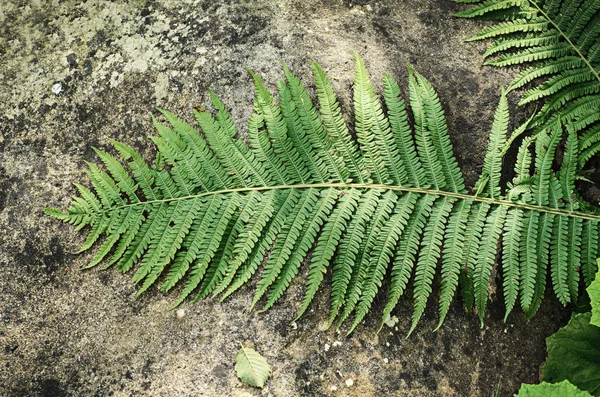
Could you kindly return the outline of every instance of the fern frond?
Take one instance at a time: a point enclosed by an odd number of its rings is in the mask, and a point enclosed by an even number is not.
[[[466,192],[463,177],[453,153],[443,109],[442,108],[438,96],[428,81],[422,76],[413,70],[409,70],[409,81],[411,81],[410,77],[414,76],[418,86],[417,90],[421,98],[428,130],[434,146],[437,157],[441,166],[445,181],[445,185],[449,191],[462,193]]]
[[[391,129],[395,139],[395,143],[398,149],[398,154],[407,173],[407,184],[418,187],[426,187],[428,183],[420,161],[418,157],[413,135],[408,122],[408,117],[404,101],[400,98],[400,90],[395,80],[387,73],[383,78],[384,97]]]
[[[296,204],[299,198],[299,192],[292,190],[280,190],[275,192],[274,206],[276,209],[276,213],[268,222],[264,228],[259,238],[259,242],[250,253],[248,257],[237,270],[234,280],[224,293],[222,297],[223,300],[233,293],[248,281],[256,271],[263,260],[265,254],[269,249],[281,230],[288,215]]]
[[[487,0],[465,11],[456,14],[456,16],[467,18],[471,18],[484,16],[486,14],[496,11],[508,9],[519,6],[524,2],[521,0],[503,0],[499,1],[491,0]]]
[[[591,0],[584,3],[580,0],[560,0],[548,2],[541,0],[514,1],[500,0],[479,1],[469,9],[456,15],[463,17],[502,17],[507,20],[485,28],[470,40],[495,39],[486,52],[483,58],[496,57],[485,62],[485,64],[499,67],[527,64],[527,68],[522,71],[508,87],[508,92],[532,84],[524,93],[520,101],[521,105],[533,102],[541,102],[542,106],[536,113],[535,122],[532,126],[538,131],[547,127],[549,120],[559,120],[565,126],[572,122],[576,122],[583,110],[580,106],[584,103],[593,104],[593,113],[597,114],[600,107],[600,1]],[[593,122],[580,124],[574,131],[585,133]],[[595,151],[579,161],[582,167]]]
[[[315,157],[322,159],[323,164],[318,168],[328,170],[328,177],[323,180],[327,181],[332,180],[340,182],[346,181],[349,176],[348,171],[342,158],[335,155],[331,149],[332,145],[327,136],[321,120],[312,102],[310,95],[299,79],[284,65],[284,71],[290,91],[291,97],[295,104],[305,134],[311,143],[314,149]]]
[[[317,63],[312,66],[317,86],[318,110],[300,79],[284,66],[284,78],[277,85],[279,100],[269,92],[257,75],[251,73],[256,89],[254,111],[248,122],[248,146],[240,136],[223,102],[209,90],[212,112],[199,106],[194,113],[199,130],[168,112],[160,110],[168,125],[156,119],[152,120],[159,134],[151,139],[158,148],[157,160],[150,166],[129,146],[113,142],[121,161],[104,151],[95,150],[104,167],[88,164],[91,189],[76,184],[79,193],[66,212],[47,208],[46,214],[90,231],[80,250],[99,247],[87,266],[114,265],[123,272],[135,269],[133,280],[140,284],[136,297],[158,282],[165,293],[181,285],[176,305],[210,295],[226,298],[260,274],[251,307],[264,301],[264,311],[277,303],[306,264],[305,296],[298,306],[298,317],[306,312],[327,276],[331,278],[330,326],[337,319],[338,327],[354,313],[350,333],[367,317],[388,270],[391,275],[383,319],[390,315],[412,281],[414,310],[409,334],[413,332],[431,299],[436,273],[440,271],[439,326],[443,324],[458,286],[468,309],[474,306],[483,322],[496,257],[500,254],[507,316],[518,300],[529,318],[537,311],[544,294],[549,266],[554,293],[562,303],[573,302],[579,293],[579,274],[588,284],[596,271],[599,216],[582,211],[586,207],[574,191],[582,156],[596,149],[600,141],[589,134],[578,140],[576,130],[598,125],[592,114],[594,102],[582,97],[568,104],[566,144],[559,172],[553,168],[564,125],[562,116],[537,123],[537,135],[524,138],[518,152],[514,179],[503,188],[500,176],[506,151],[535,119],[524,123],[507,140],[508,106],[503,92],[496,112],[482,174],[473,194],[468,194],[456,160],[438,96],[425,78],[408,67],[410,108],[400,98],[400,88],[388,74],[383,79],[383,107],[361,58],[356,55],[355,92],[356,140],[344,122],[331,82]],[[593,16],[576,17],[572,18],[595,20]],[[512,10],[517,2],[506,2]]]
[[[347,294],[346,305],[348,313],[352,307],[356,307],[355,317],[351,327],[349,333],[359,324],[367,313],[376,294],[386,270],[386,256],[381,258],[381,254],[387,251],[389,255],[397,237],[401,230],[397,228],[390,234],[392,227],[385,227],[390,224],[396,227],[401,226],[405,221],[408,213],[404,212],[397,216],[392,216],[399,195],[389,192],[381,200],[367,231],[369,236],[366,240],[362,255],[358,264],[359,269],[364,269],[357,281],[356,285],[358,286],[356,295]],[[343,313],[340,322],[345,318]]]
[[[418,155],[426,175],[427,184],[437,190],[441,190],[445,188],[446,184],[442,166],[436,152],[434,143],[428,125],[427,117],[419,84],[412,70],[412,68],[408,67],[409,75],[409,90],[410,104],[414,119],[415,139]]]
[[[260,77],[249,71],[253,78],[256,90],[255,105],[255,110],[257,114],[261,116],[271,142],[273,150],[273,155],[282,166],[281,171],[284,183],[291,183],[306,182],[306,176],[308,173],[305,165],[293,144],[291,139],[289,139],[286,125],[282,117],[280,108],[276,103],[270,92],[265,88]]]
[[[256,192],[250,192],[239,205],[234,216],[230,222],[226,234],[222,240],[218,255],[213,260],[207,271],[203,281],[200,287],[198,298],[208,296],[221,281],[224,277],[234,252],[235,247],[238,242],[243,242],[247,236],[242,235],[243,231],[259,202],[264,197]]]
[[[490,209],[489,205],[485,203],[477,203],[471,207],[471,211],[467,219],[467,226],[465,234],[463,251],[461,254],[461,265],[462,271],[459,277],[459,284],[461,287],[461,291],[466,308],[470,310],[475,302],[475,296],[476,294],[474,282],[474,271],[479,255],[478,250],[483,233],[483,229]]]
[[[299,154],[305,161],[309,175],[307,179],[310,183],[314,181],[323,182],[329,180],[328,168],[323,167],[323,162],[314,150],[305,131],[298,113],[297,106],[291,95],[290,89],[284,81],[278,80],[278,91],[280,99],[280,104],[282,115],[286,122],[288,134]]]
[[[536,253],[536,272],[534,286],[532,292],[530,304],[523,309],[527,318],[530,319],[536,314],[541,304],[545,292],[547,275],[547,271],[549,260],[549,252],[555,214],[540,214],[538,225]]]
[[[596,273],[598,269],[598,265],[596,259],[598,256],[598,223],[589,221],[583,221],[582,242],[582,258],[581,271],[585,285],[588,286],[593,282]]]
[[[260,237],[261,233],[273,215],[275,204],[275,191],[270,191],[265,193],[256,205],[253,212],[240,235],[236,240],[231,259],[223,278],[213,292],[213,296],[219,294],[229,287],[236,276],[240,268],[250,256]]]

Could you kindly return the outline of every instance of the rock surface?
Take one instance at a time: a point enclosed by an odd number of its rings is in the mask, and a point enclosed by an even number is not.
[[[433,301],[414,336],[404,339],[410,323],[411,303],[407,296],[395,314],[399,323],[376,333],[383,302],[378,301],[365,323],[350,337],[325,329],[327,297],[324,293],[297,325],[292,323],[303,290],[296,282],[281,303],[264,315],[246,311],[253,293],[250,285],[222,304],[215,300],[182,306],[183,311],[169,311],[176,294],[161,295],[155,288],[138,300],[129,276],[113,271],[79,271],[92,254],[73,255],[84,235],[43,215],[43,207],[67,207],[75,182],[85,181],[85,161],[98,162],[91,146],[110,151],[110,138],[132,145],[151,160],[154,150],[147,136],[153,133],[149,115],[159,106],[190,119],[192,105],[206,102],[205,88],[211,86],[230,107],[242,133],[251,111],[253,90],[245,67],[255,70],[272,88],[282,73],[279,63],[283,60],[306,81],[310,81],[310,62],[317,59],[333,78],[346,115],[351,115],[352,48],[363,56],[377,85],[383,72],[391,72],[405,88],[406,62],[411,64],[434,84],[444,104],[457,157],[470,187],[480,170],[500,84],[507,84],[512,73],[480,67],[484,45],[463,44],[482,24],[450,17],[462,7],[445,0],[410,1],[267,0],[263,1],[209,0],[112,2],[97,0],[3,0],[0,8],[0,229],[0,388],[1,396],[399,396],[512,395],[522,382],[536,382],[545,349],[544,339],[567,321],[568,313],[550,296],[535,319],[528,324],[521,313],[514,313],[504,325],[501,293],[493,292],[484,328],[455,301],[444,327],[432,334],[437,318]],[[263,391],[242,385],[233,371],[234,355],[242,341],[252,342],[271,364],[274,374]]]

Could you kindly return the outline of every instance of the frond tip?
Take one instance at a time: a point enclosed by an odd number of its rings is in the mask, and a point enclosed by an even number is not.
[[[307,268],[306,288],[298,309],[298,317],[307,311],[326,278],[331,278],[330,326],[353,317],[349,333],[363,321],[380,291],[388,268],[392,277],[382,318],[389,316],[412,281],[414,311],[409,333],[414,330],[431,299],[436,272],[441,280],[439,327],[443,323],[459,286],[467,306],[474,306],[482,323],[501,238],[504,295],[508,315],[518,300],[529,317],[539,308],[549,266],[556,295],[565,304],[577,297],[580,266],[586,283],[595,272],[599,216],[579,212],[579,202],[572,200],[580,147],[574,134],[567,142],[564,166],[557,173],[551,168],[562,129],[558,123],[540,133],[535,139],[536,157],[528,151],[534,138],[526,138],[518,154],[517,175],[505,190],[500,185],[500,173],[506,148],[525,128],[518,129],[508,141],[508,107],[504,92],[495,117],[482,176],[473,195],[468,194],[452,148],[442,107],[430,82],[409,67],[410,116],[397,83],[388,74],[384,78],[383,103],[377,95],[362,58],[355,54],[356,65],[354,97],[356,140],[344,123],[332,84],[319,64],[313,64],[318,98],[318,110],[300,79],[284,64],[284,79],[278,83],[279,102],[265,87],[258,75],[252,74],[256,92],[253,114],[248,123],[248,144],[237,136],[237,130],[226,108],[213,91],[209,92],[214,113],[202,107],[194,112],[200,131],[167,111],[160,111],[168,125],[153,119],[158,135],[152,138],[161,156],[150,166],[129,146],[113,141],[121,161],[104,151],[96,150],[105,168],[90,164],[88,174],[93,190],[76,184],[79,194],[67,210],[47,209],[46,214],[80,228],[90,227],[81,251],[100,245],[88,268],[105,262],[107,267],[115,264],[123,272],[136,268],[133,280],[140,285],[137,296],[160,281],[165,292],[180,286],[177,306],[191,296],[195,300],[211,295],[226,298],[255,276],[259,280],[251,306],[263,305],[265,311],[281,298],[303,266]]]

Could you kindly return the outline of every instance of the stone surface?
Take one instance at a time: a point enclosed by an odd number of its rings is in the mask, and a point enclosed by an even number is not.
[[[247,311],[253,289],[250,285],[222,304],[215,300],[183,305],[184,312],[169,310],[176,294],[161,295],[155,288],[138,300],[129,276],[114,271],[78,271],[93,254],[74,255],[85,235],[42,214],[43,207],[66,207],[74,193],[72,183],[86,181],[84,161],[98,161],[91,146],[110,151],[110,138],[135,146],[149,160],[155,155],[147,136],[153,134],[149,113],[156,107],[166,108],[190,120],[192,105],[206,102],[205,88],[211,86],[231,108],[242,134],[250,114],[253,92],[246,66],[262,76],[271,89],[282,74],[279,64],[282,59],[306,81],[310,81],[310,62],[317,59],[333,78],[347,116],[351,114],[352,48],[362,54],[377,85],[383,72],[390,72],[405,86],[407,61],[432,82],[444,104],[457,157],[470,187],[479,173],[500,85],[508,82],[512,73],[480,67],[484,44],[463,44],[482,24],[450,17],[461,7],[446,0],[372,1],[267,0],[259,2],[229,0],[108,2],[104,1],[3,0],[0,6],[0,229],[0,388],[0,396],[357,396],[390,395],[435,396],[513,394],[522,382],[536,382],[545,351],[544,339],[565,323],[569,313],[549,297],[536,318],[528,324],[521,313],[513,313],[505,325],[500,293],[493,293],[484,328],[455,301],[444,327],[433,334],[437,318],[433,301],[415,334],[406,340],[412,304],[407,296],[394,314],[400,322],[375,333],[384,301],[377,301],[365,324],[349,337],[323,328],[328,294],[321,294],[309,313],[291,325],[303,291],[296,282],[281,303],[264,315]],[[238,342],[251,341],[273,367],[273,376],[263,391],[242,385],[235,376],[233,362]]]

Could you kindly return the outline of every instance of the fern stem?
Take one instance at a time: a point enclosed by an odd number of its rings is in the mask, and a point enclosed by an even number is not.
[[[564,209],[553,208],[521,202],[490,198],[476,196],[462,193],[411,187],[381,184],[339,183],[316,183],[312,184],[303,184],[249,187],[226,189],[192,195],[163,199],[159,199],[122,205],[93,213],[102,213],[128,207],[147,204],[171,202],[191,199],[221,194],[240,193],[255,191],[266,191],[275,190],[321,188],[354,189],[382,189],[407,193],[410,192],[420,194],[433,195],[465,200],[471,200],[492,205],[500,205],[511,208],[517,208],[526,209],[543,213],[554,214],[595,221],[600,220],[600,216],[571,211]]]

